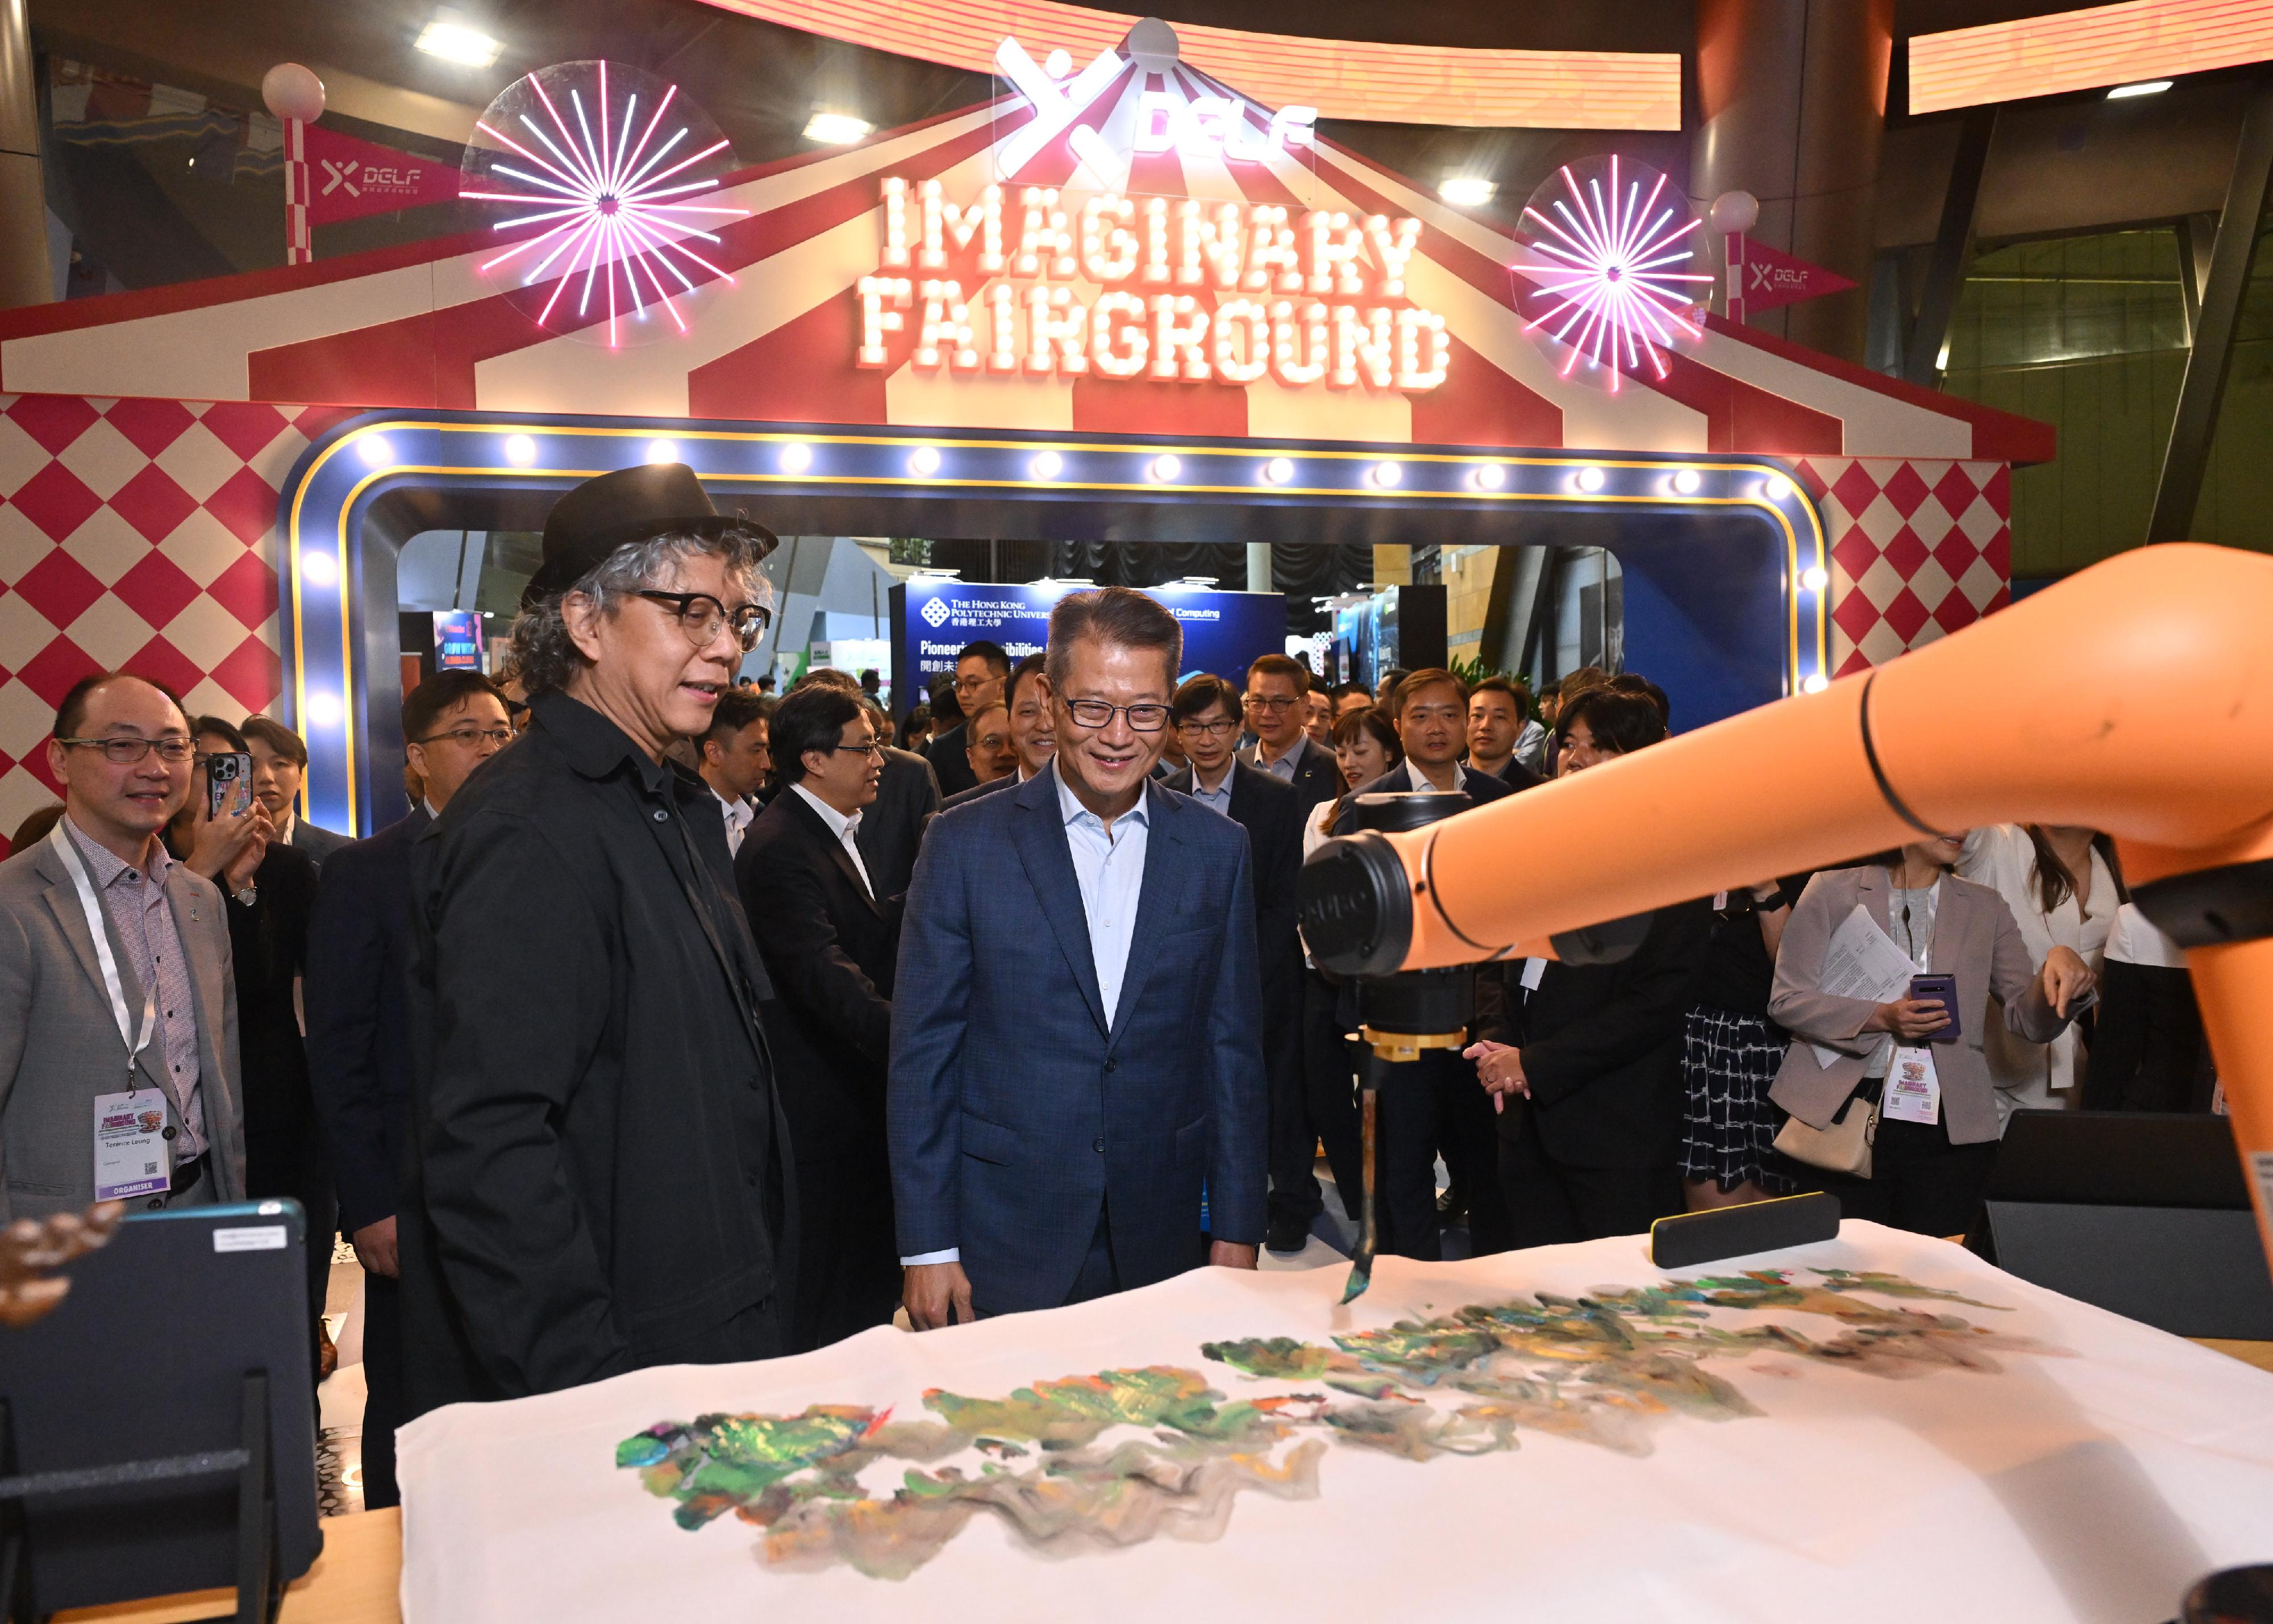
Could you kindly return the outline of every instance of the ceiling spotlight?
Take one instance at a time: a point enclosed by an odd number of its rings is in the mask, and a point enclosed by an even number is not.
[[[326,587],[335,583],[338,577],[336,558],[333,553],[311,547],[301,550],[298,555],[301,578],[308,584],[320,587]]]
[[[1294,469],[1291,460],[1283,457],[1271,459],[1261,468],[1261,476],[1267,483],[1282,484],[1288,483],[1294,475]]]
[[[1827,678],[1819,670],[1809,674],[1802,684],[1803,690],[1809,693],[1821,692],[1829,685]]]
[[[525,467],[533,463],[536,456],[536,445],[532,438],[527,435],[516,434],[507,438],[503,447],[507,460],[516,466]]]
[[[1470,176],[1457,176],[1445,178],[1439,185],[1439,195],[1445,201],[1457,206],[1468,207],[1481,206],[1489,202],[1497,192],[1497,183],[1485,178]]]
[[[1602,470],[1597,467],[1589,466],[1580,469],[1577,475],[1575,482],[1579,490],[1591,493],[1600,491],[1603,485],[1605,477]]]
[[[1047,481],[1056,479],[1062,467],[1062,460],[1060,454],[1054,451],[1046,450],[1036,455],[1030,463],[1030,476],[1036,480]]]
[[[1394,461],[1384,461],[1375,466],[1369,475],[1372,483],[1380,487],[1393,487],[1400,483],[1402,473],[1401,466]]]
[[[2119,86],[2112,88],[2106,94],[2106,100],[2125,99],[2161,94],[2171,88],[2173,82],[2166,79]]]
[[[802,443],[791,443],[784,446],[779,454],[779,466],[783,471],[791,474],[801,474],[809,468],[812,460],[811,447]]]
[[[1495,462],[1478,466],[1471,472],[1470,480],[1479,489],[1497,490],[1504,486],[1506,475],[1504,467]]]
[[[416,49],[461,66],[484,69],[494,64],[501,53],[501,43],[492,37],[456,22],[446,19],[446,13],[429,21],[415,41]]]
[[[1182,467],[1180,459],[1173,454],[1164,453],[1152,460],[1148,468],[1149,476],[1157,483],[1173,482],[1180,476]]]
[[[649,464],[656,465],[674,463],[679,460],[679,453],[675,442],[666,438],[658,438],[649,442],[646,449],[645,460]]]
[[[1820,594],[1827,585],[1827,573],[1821,565],[1809,567],[1801,574],[1801,584],[1804,589],[1811,593]]]
[[[937,472],[941,465],[941,455],[936,448],[926,445],[917,448],[910,456],[908,465],[911,472],[919,476],[928,476]]]
[[[357,443],[358,454],[366,465],[374,468],[384,467],[393,462],[394,455],[391,445],[384,437],[374,434],[361,438]]]
[[[873,131],[874,125],[869,122],[850,115],[818,110],[812,115],[803,131],[804,138],[825,146],[844,145],[862,139]]]
[[[1697,492],[1701,486],[1701,479],[1697,471],[1692,468],[1682,468],[1674,475],[1672,483],[1676,491],[1683,495],[1692,495]]]
[[[1773,475],[1764,483],[1763,490],[1769,500],[1776,502],[1784,501],[1791,494],[1792,487],[1789,479],[1781,475]]]

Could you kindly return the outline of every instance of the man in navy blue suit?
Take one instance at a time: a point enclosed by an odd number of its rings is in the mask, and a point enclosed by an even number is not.
[[[916,1328],[1082,1301],[1165,1279],[1204,1262],[1253,1269],[1265,1227],[1266,1105],[1251,870],[1245,831],[1149,779],[1166,737],[1182,638],[1174,617],[1143,593],[1114,587],[1069,595],[1052,613],[1046,676],[1057,750],[1051,768],[1017,787],[942,812],[927,832],[908,898],[896,978],[887,1115],[905,1305]],[[1200,1229],[1204,1187],[1211,1230]]]
[[[397,1504],[393,1432],[403,1415],[402,1345],[400,1329],[399,1176],[406,1147],[413,1037],[409,1003],[412,895],[424,855],[416,849],[439,813],[473,771],[514,737],[504,698],[486,675],[455,670],[423,681],[401,703],[406,753],[423,781],[425,798],[409,815],[365,840],[348,842],[326,863],[311,918],[303,991],[311,1087],[318,1119],[340,1198],[340,1222],[366,1269],[363,1345],[368,1392],[361,1444],[365,1504],[372,1508]]]

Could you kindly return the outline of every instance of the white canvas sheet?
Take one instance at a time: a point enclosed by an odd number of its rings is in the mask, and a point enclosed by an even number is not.
[[[2273,1375],[2008,1277],[1950,1245],[1850,1221],[1839,1241],[1665,1276],[1634,1237],[1434,1266],[1383,1258],[1369,1295],[1339,1308],[1342,1273],[1199,1273],[1100,1303],[917,1336],[881,1328],[814,1354],[746,1366],[649,1370],[564,1394],[430,1414],[401,1434],[408,1624],[661,1620],[1254,1620],[1344,1618],[1872,1621],[2084,1620],[2093,1624],[2154,1624],[2174,1615],[2184,1587],[2211,1568],[2273,1558]],[[1407,1458],[1317,1422],[1296,1427],[1262,1463],[1293,1481],[1290,1451],[1309,1448],[1316,1489],[1248,1487],[1206,1515],[1204,1475],[1156,1469],[1158,1536],[1115,1547],[1074,1527],[1039,1545],[987,1506],[904,1577],[871,1576],[831,1553],[765,1560],[767,1530],[730,1512],[691,1530],[616,1453],[646,1427],[719,1411],[795,1416],[816,1403],[892,1410],[888,1426],[936,1421],[926,1389],[995,1399],[1037,1381],[1157,1365],[1197,1373],[1227,1402],[1309,1393],[1394,1422],[1416,1411],[1414,1381],[1368,1405],[1369,1371],[1339,1379],[1252,1379],[1200,1351],[1222,1338],[1287,1337],[1308,1344],[1542,1292],[1571,1297],[1763,1269],[1789,1270],[1796,1288],[1824,1285],[1819,1270],[1884,1271],[1993,1306],[1853,1291],[1861,1325],[1789,1308],[1684,1307],[1691,1321],[1621,1319],[1643,1331],[1787,1328],[1815,1347],[1890,1336],[1886,1310],[1946,1317],[1887,1374],[1767,1344],[1700,1362],[1729,1385],[1684,1410],[1560,1371],[1560,1392],[1620,1448],[1520,1424],[1508,1448],[1474,1427],[1457,1436],[1466,1453]],[[1039,1470],[1046,1451],[997,1445],[920,1460],[875,1458],[859,1468],[860,1486],[889,1496],[912,1475],[929,1486]],[[1557,1365],[1532,1351],[1477,1364],[1470,1373],[1518,1386]],[[1095,1453],[1179,1436],[1167,1428],[1119,1426],[1087,1444]],[[1437,1422],[1489,1400],[1447,1388],[1418,1389]]]

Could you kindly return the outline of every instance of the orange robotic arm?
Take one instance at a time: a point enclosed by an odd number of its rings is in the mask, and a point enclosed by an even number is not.
[[[1837,865],[1924,835],[2011,820],[2089,827],[2114,834],[2135,902],[2185,947],[2270,1254],[2273,1251],[2273,557],[2177,543],[2124,553],[1887,666],[1721,722],[1522,795],[1406,834],[1362,835],[1322,846],[1303,875],[1304,936],[1319,962],[1342,974],[1377,975],[1510,956],[1579,957],[1618,935],[1615,923],[1674,902],[1745,887],[1774,873]]]

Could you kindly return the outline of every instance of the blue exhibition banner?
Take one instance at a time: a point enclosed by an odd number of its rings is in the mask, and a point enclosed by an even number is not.
[[[896,692],[919,695],[934,674],[952,671],[958,651],[972,640],[987,640],[1001,645],[1014,661],[1046,647],[1050,612],[1061,597],[1086,588],[1079,583],[984,584],[918,576],[893,593],[902,610],[894,645],[913,662],[912,680]],[[1180,679],[1204,671],[1222,675],[1242,685],[1246,668],[1260,655],[1284,652],[1287,631],[1286,598],[1280,594],[1219,591],[1197,587],[1161,586],[1144,589],[1174,615],[1185,633]]]

